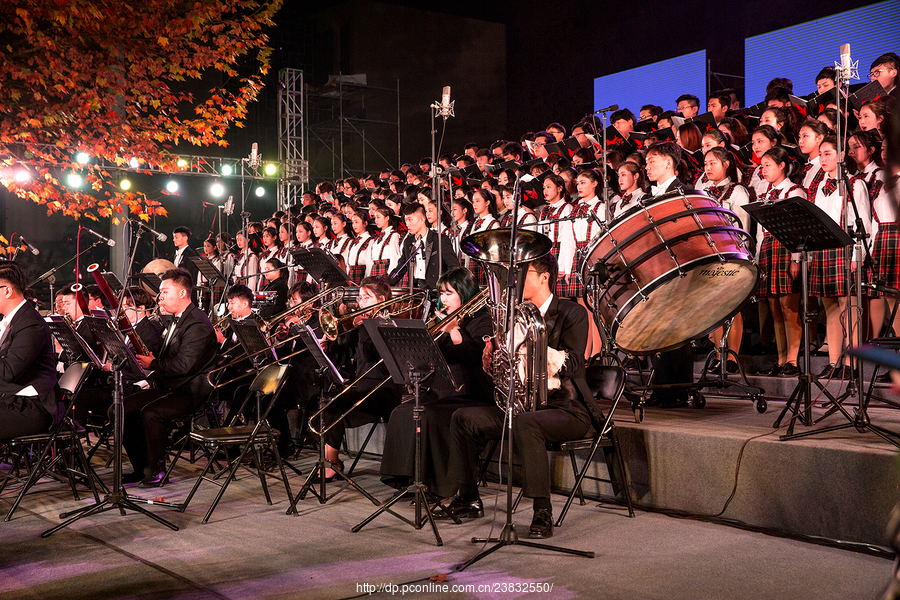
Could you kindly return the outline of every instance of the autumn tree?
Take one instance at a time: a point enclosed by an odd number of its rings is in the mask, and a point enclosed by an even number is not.
[[[143,0],[134,3],[105,0],[4,0],[0,5],[0,182],[16,195],[47,206],[48,214],[59,211],[76,218],[114,217],[126,207],[146,220],[150,214],[165,214],[164,207],[137,194],[117,189],[108,170],[99,163],[154,165],[176,172],[176,145],[225,145],[224,134],[231,125],[241,126],[248,104],[256,99],[269,64],[266,29],[283,0]],[[86,186],[70,190],[61,179],[72,169],[82,174]],[[75,154],[81,150],[98,159],[87,165],[77,164]]]

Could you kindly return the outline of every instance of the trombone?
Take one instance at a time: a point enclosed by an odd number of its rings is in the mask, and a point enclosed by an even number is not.
[[[308,424],[311,431],[317,435],[322,436],[346,417],[361,404],[392,379],[390,377],[386,378],[349,408],[339,417],[320,432],[315,429],[314,421],[338,399],[384,362],[383,357],[358,377],[308,419]],[[484,288],[466,303],[439,321],[435,318],[428,322],[429,333],[437,340],[444,333],[443,328],[455,319],[460,320],[473,315],[486,306],[490,299],[489,288]],[[409,294],[414,297],[417,294]]]
[[[340,335],[354,329],[354,320],[369,313],[376,314],[395,304],[399,304],[398,307],[387,311],[387,318],[395,317],[405,312],[410,312],[423,306],[427,298],[427,294],[423,291],[418,291],[381,302],[346,314],[336,316],[325,309],[329,306],[323,306],[319,312],[320,325],[328,341],[335,341]]]
[[[324,290],[308,300],[285,310],[281,313],[269,318],[265,323],[267,329],[271,337],[269,338],[270,344],[275,336],[282,321],[295,314],[299,317],[300,321],[306,322],[311,318],[315,310],[314,305],[321,301],[321,306],[320,311],[329,309],[333,306],[341,303],[345,295],[345,288],[341,287]],[[278,343],[283,343],[279,339]]]

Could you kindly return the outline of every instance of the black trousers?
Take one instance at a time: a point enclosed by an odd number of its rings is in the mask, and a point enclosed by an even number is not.
[[[389,382],[380,388],[344,418],[336,423],[323,437],[326,444],[334,448],[340,448],[346,428],[353,428],[377,421],[381,418],[387,420],[393,410],[401,401],[401,388]],[[346,394],[333,403],[323,413],[325,427],[332,423],[379,383],[364,379],[358,384],[356,389]],[[314,422],[317,428],[319,423]]]
[[[522,465],[524,496],[531,498],[550,498],[549,460],[545,446],[546,442],[562,442],[583,438],[591,426],[586,410],[579,406],[570,410],[551,408],[523,413],[513,419],[513,443]],[[504,414],[497,406],[478,406],[457,409],[451,419],[451,433],[452,437],[450,474],[456,477],[460,484],[477,485],[477,463],[480,453],[488,440],[500,439],[503,430]]]
[[[33,398],[18,396],[11,396],[0,399],[0,440],[5,440],[25,435],[31,435],[45,432],[50,429],[53,420],[46,410],[37,404],[37,397]]]
[[[131,395],[123,399],[124,417],[123,444],[135,472],[142,472],[148,476],[154,476],[164,469],[169,430],[172,422],[177,418],[193,415],[206,400],[206,394],[197,397],[185,390],[170,391],[159,389],[149,389]],[[108,411],[112,420],[114,407]]]

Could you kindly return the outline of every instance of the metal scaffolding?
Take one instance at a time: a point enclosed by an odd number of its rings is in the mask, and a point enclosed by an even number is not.
[[[309,164],[306,159],[305,116],[304,85],[303,70],[289,68],[280,70],[278,95],[279,117],[278,129],[279,143],[278,158],[284,169],[278,189],[278,206],[281,210],[298,203],[309,180]]]

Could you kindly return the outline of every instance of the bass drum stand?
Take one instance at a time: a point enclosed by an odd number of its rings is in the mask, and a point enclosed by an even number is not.
[[[755,403],[757,412],[761,414],[767,411],[767,401],[762,395],[766,390],[750,385],[739,359],[737,352],[727,347],[727,340],[736,316],[726,321],[723,326],[724,330],[719,345],[719,349],[714,349],[707,355],[701,375],[695,385],[697,388],[710,387],[718,389],[725,389],[731,387],[735,387],[740,389],[749,396],[751,402]],[[728,380],[727,361],[733,357],[734,362],[738,365],[739,380]],[[719,355],[720,365],[717,374],[709,376],[711,362]]]

